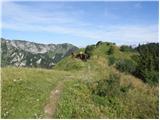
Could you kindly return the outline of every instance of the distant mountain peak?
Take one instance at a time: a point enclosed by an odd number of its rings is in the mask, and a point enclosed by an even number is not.
[[[2,38],[1,39],[2,57],[2,66],[10,65],[19,66],[23,66],[40,67],[44,67],[48,68],[55,64],[66,56],[70,55],[71,53],[78,49],[77,47],[71,44],[66,43],[62,44],[44,44],[31,42],[23,40],[10,40]]]

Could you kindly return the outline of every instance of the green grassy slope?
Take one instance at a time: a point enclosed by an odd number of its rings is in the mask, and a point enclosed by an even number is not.
[[[126,52],[121,52],[118,47],[115,46],[102,44],[94,49],[92,53],[91,59],[86,62],[83,62],[79,60],[69,57],[63,60],[57,64],[56,69],[64,69],[68,71],[73,71],[74,74],[78,74],[75,76],[82,76],[78,79],[73,80],[75,81],[70,81],[65,84],[64,92],[63,93],[57,109],[57,118],[158,118],[158,86],[150,86],[144,83],[139,79],[127,73],[120,72],[116,69],[114,65],[108,65],[108,57],[111,56],[107,54],[110,48],[110,47],[114,47],[114,53],[111,55],[118,59],[131,59],[133,54],[134,55],[138,53]],[[101,83],[100,81],[106,80],[111,81],[111,76],[118,76],[117,82],[110,82],[110,84],[106,85],[102,82],[102,86],[98,87],[98,83]],[[107,96],[100,96],[94,93],[94,91],[99,92],[98,89],[103,90],[107,88],[106,92]]]
[[[62,71],[47,70],[43,69],[25,68],[16,68],[9,67],[5,68],[2,68],[2,107],[2,112],[1,114],[2,118],[42,118],[44,114],[43,112],[43,108],[47,100],[51,90],[57,85],[57,82],[64,79],[64,75],[65,76],[69,75],[66,72]]]
[[[54,118],[158,118],[158,86],[151,86],[142,82],[141,80],[128,73],[123,73],[119,71],[115,68],[115,63],[109,66],[109,57],[114,56],[116,61],[120,59],[132,59],[132,55],[138,54],[131,52],[121,52],[117,46],[105,44],[101,44],[96,47],[92,51],[92,55],[90,59],[86,62],[77,59],[70,56],[65,58],[58,63],[53,70],[38,69],[30,68],[2,68],[2,118],[43,118],[44,114],[43,112],[43,108],[49,96],[50,91],[58,84],[58,81],[64,81],[64,88],[57,106],[56,111]],[[111,47],[114,49],[112,54],[107,54]],[[84,52],[84,49],[80,50]]]

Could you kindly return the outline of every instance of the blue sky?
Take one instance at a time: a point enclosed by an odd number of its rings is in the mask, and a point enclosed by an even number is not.
[[[2,2],[2,37],[10,39],[18,39],[36,42],[41,43],[52,43],[56,44],[61,43],[70,43],[75,45],[79,47],[84,47],[89,44],[94,44],[98,41],[107,41],[114,42],[120,45],[123,44],[133,45],[136,44],[150,42],[158,42],[158,2],[154,1],[146,2],[142,1],[136,2],[103,2],[68,2],[55,2],[51,1],[46,2],[42,1],[36,2],[13,2]]]

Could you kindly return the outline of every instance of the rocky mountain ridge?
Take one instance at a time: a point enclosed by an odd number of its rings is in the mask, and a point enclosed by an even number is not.
[[[50,68],[56,64],[59,61],[65,57],[71,54],[71,52],[73,52],[78,49],[77,47],[71,44],[66,43],[62,44],[41,44],[27,41],[15,40],[10,40],[2,38],[1,39],[1,66],[6,66],[11,65],[19,67],[37,67]]]

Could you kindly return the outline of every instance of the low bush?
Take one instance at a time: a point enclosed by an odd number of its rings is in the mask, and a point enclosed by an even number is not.
[[[108,57],[108,63],[109,65],[113,65],[114,64],[116,60],[114,56],[112,56],[112,55]]]
[[[108,79],[100,80],[93,84],[93,86],[96,86],[92,88],[92,94],[97,95],[101,97],[105,97],[105,96],[109,97],[113,97],[123,95],[123,93],[129,92],[127,91],[132,87],[131,84],[127,85],[120,85],[120,78],[119,74],[110,74],[109,78]]]
[[[97,81],[97,86],[94,88],[92,93],[96,95],[104,97],[107,96],[116,96],[114,95],[119,94],[119,90],[120,86],[119,76],[116,74],[111,74],[109,77],[109,79],[106,79]]]
[[[136,71],[134,75],[135,75],[141,79],[145,82],[150,84],[154,84],[156,85],[158,83],[159,79],[159,44],[157,43],[147,43],[149,44],[140,45],[135,49],[138,51],[139,55],[134,60],[137,64],[137,66]]]
[[[148,71],[146,75],[146,82],[147,82],[151,84],[155,84],[159,82],[159,72],[155,71]]]
[[[108,51],[108,55],[110,55],[114,53],[114,51],[115,51],[113,46],[112,45]]]
[[[85,52],[89,57],[89,59],[92,55],[93,50],[96,48],[96,45],[90,45],[86,47]]]
[[[124,45],[123,45],[120,47],[120,51],[125,52],[130,52],[135,50],[130,46]]]
[[[100,41],[99,40],[96,44],[96,46],[102,45],[104,42]]]
[[[116,68],[122,72],[134,73],[136,69],[136,65],[132,60],[124,59],[120,59],[116,64]]]
[[[149,85],[153,85],[159,83],[159,72],[155,71],[143,70],[139,70],[138,67],[135,73],[136,76],[140,78],[145,82],[151,84]]]

